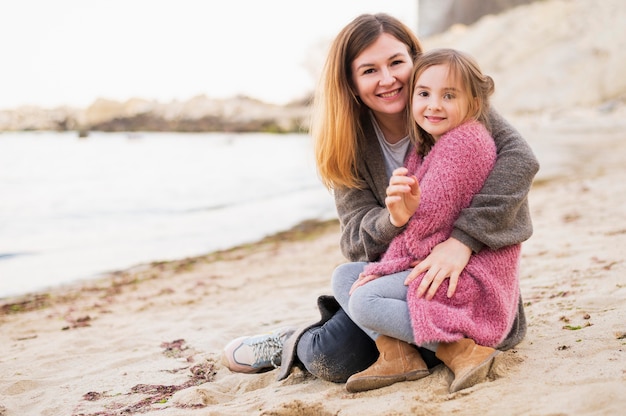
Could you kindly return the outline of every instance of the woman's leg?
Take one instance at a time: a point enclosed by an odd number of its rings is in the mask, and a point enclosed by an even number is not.
[[[320,326],[311,328],[302,334],[297,346],[296,353],[299,360],[310,373],[317,377],[332,382],[343,383],[352,375],[365,369],[375,362],[379,355],[375,342],[356,325],[341,308],[326,322]]]
[[[332,276],[334,296],[341,307],[324,325],[311,328],[302,334],[296,349],[297,356],[300,361],[309,372],[317,377],[334,382],[345,382],[350,376],[367,368],[378,359],[378,351],[374,341],[354,323],[346,313],[344,308],[348,305],[350,288],[367,263],[345,263],[336,268]]]

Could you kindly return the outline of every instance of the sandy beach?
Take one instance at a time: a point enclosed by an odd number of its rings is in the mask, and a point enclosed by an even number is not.
[[[276,371],[253,375],[232,373],[220,363],[221,348],[234,337],[317,320],[316,296],[330,293],[330,275],[335,266],[345,261],[338,250],[338,223],[310,224],[249,246],[180,261],[143,265],[94,281],[1,301],[0,415],[111,415],[134,414],[183,415],[402,415],[406,414],[567,415],[618,415],[626,408],[626,263],[623,256],[626,245],[626,143],[623,136],[626,123],[623,111],[607,114],[589,111],[543,120],[535,118],[512,120],[532,145],[542,165],[530,195],[535,233],[523,246],[521,285],[530,327],[525,340],[514,349],[506,352],[492,380],[454,394],[447,393],[450,373],[440,365],[425,379],[358,394],[347,393],[343,385],[321,381],[297,369],[284,381],[276,382]]]
[[[141,265],[105,277],[24,296],[0,300],[0,416],[110,416],[119,415],[200,416],[261,415],[265,416],[438,415],[602,416],[624,414],[626,403],[626,104],[624,81],[626,28],[623,24],[624,8],[620,0],[593,2],[586,0],[541,2],[501,20],[491,18],[459,36],[459,30],[424,44],[429,48],[441,45],[447,36],[460,37],[468,47],[495,46],[477,57],[487,73],[496,72],[496,106],[530,143],[542,165],[529,195],[535,234],[523,246],[520,281],[528,322],[528,334],[517,347],[504,353],[490,380],[454,394],[447,393],[452,374],[443,366],[436,367],[429,377],[363,393],[349,394],[343,385],[323,381],[297,369],[285,380],[276,382],[276,370],[254,375],[232,373],[221,364],[221,349],[234,337],[257,334],[280,327],[318,321],[316,298],[330,292],[331,271],[345,260],[339,250],[338,222],[309,223],[254,244],[195,258]],[[511,49],[520,53],[504,55]]]

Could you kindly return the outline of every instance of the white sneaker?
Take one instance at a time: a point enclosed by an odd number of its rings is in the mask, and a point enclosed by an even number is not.
[[[232,371],[242,373],[257,373],[262,371],[279,367],[281,363],[283,343],[295,330],[294,326],[293,327],[280,328],[270,333],[261,334],[252,336],[246,336],[237,338],[228,343],[224,349],[222,362]]]

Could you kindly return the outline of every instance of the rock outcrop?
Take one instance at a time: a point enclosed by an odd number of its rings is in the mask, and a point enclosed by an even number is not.
[[[419,0],[418,13],[418,36],[425,37],[444,32],[452,26],[456,24],[470,25],[485,15],[493,14],[497,14],[514,7],[537,0]]]
[[[107,99],[98,99],[85,109],[66,107],[47,109],[31,106],[8,110],[0,111],[0,131],[24,131],[37,130],[60,131],[78,131],[85,135],[89,131],[158,131],[203,132],[221,131],[236,132],[274,132],[274,133],[307,131],[310,108],[307,102],[292,103],[282,106],[266,103],[246,97],[236,97],[229,99],[212,99],[201,94],[186,101],[175,101],[164,103],[135,98],[123,102]]]

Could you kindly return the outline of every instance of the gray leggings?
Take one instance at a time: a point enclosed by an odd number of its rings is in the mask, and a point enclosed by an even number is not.
[[[354,262],[340,265],[334,270],[332,278],[332,285],[335,298],[350,318],[374,340],[381,334],[404,341],[408,343],[415,344],[412,326],[406,299],[408,287],[404,285],[404,281],[409,274],[409,270],[378,278],[360,287],[350,296],[349,292],[351,287],[365,267],[366,262]],[[422,345],[432,351],[436,351],[437,344]]]

